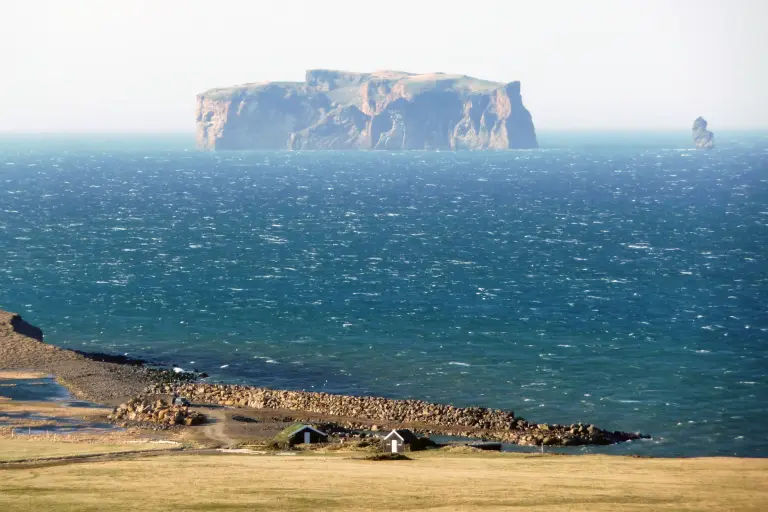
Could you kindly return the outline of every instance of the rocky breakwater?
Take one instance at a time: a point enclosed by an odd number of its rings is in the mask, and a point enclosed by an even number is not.
[[[276,390],[267,388],[233,385],[197,383],[185,383],[176,385],[154,386],[147,390],[147,394],[174,394],[187,397],[196,402],[243,408],[270,409],[315,413],[328,417],[365,420],[390,428],[406,426],[420,432],[427,433],[475,437],[525,445],[551,445],[572,446],[590,444],[606,445],[643,438],[642,434],[603,430],[591,425],[552,425],[531,423],[516,417],[512,411],[475,407],[465,408],[416,400],[397,400],[378,397],[337,395],[315,392]],[[348,425],[355,428],[365,428],[366,424],[353,422]]]
[[[366,149],[404,150],[468,149],[472,150],[537,148],[537,140],[531,115],[522,102],[520,82],[493,82],[465,76],[440,73],[416,74],[393,71],[358,73],[329,70],[309,70],[304,82],[263,82],[209,90],[198,95],[196,112],[197,144],[200,149],[211,150],[279,149],[306,150],[330,149],[337,150]]]
[[[378,397],[334,395],[326,393],[282,390],[245,386],[197,383],[174,386],[154,387],[150,392],[157,393],[174,393],[180,396],[190,397],[193,401],[220,405],[264,409],[276,409],[317,413],[325,415],[372,420],[379,420],[402,423],[422,423],[432,425],[461,426],[488,429],[508,429],[515,420],[513,412],[476,407],[468,408],[460,408],[449,405],[437,404],[416,400],[395,400]]]
[[[519,420],[516,427],[508,432],[496,432],[493,436],[495,440],[522,445],[569,446],[592,445],[609,445],[648,437],[640,434],[617,431],[609,431],[598,428],[594,425],[576,424],[567,425],[549,424],[534,424]]]
[[[188,406],[173,405],[164,400],[160,399],[153,401],[145,398],[137,397],[115,408],[108,418],[115,423],[149,424],[170,427],[178,425],[192,426],[205,423],[206,419],[204,415],[198,412],[190,411]]]

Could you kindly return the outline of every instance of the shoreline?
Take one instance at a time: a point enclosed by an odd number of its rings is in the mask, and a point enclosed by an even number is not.
[[[117,405],[129,397],[139,394],[148,386],[159,381],[159,373],[145,366],[128,364],[98,360],[98,354],[92,358],[90,354],[57,347],[44,342],[42,331],[24,321],[20,315],[0,310],[0,370],[17,370],[38,371],[53,375],[58,382],[78,398],[106,405]]]
[[[211,384],[200,381],[199,374],[177,373],[169,369],[149,368],[149,361],[101,353],[89,353],[60,348],[44,342],[42,331],[24,321],[20,315],[0,310],[0,370],[31,370],[48,372],[77,398],[116,407],[132,399],[149,399],[159,396],[184,396],[201,404],[257,410],[285,411],[299,417],[305,414],[327,421],[333,421],[352,428],[368,428],[375,430],[407,427],[420,433],[467,437],[530,446],[559,446],[606,445],[648,438],[640,433],[603,430],[594,425],[576,424],[567,425],[539,424],[516,417],[512,411],[479,407],[460,407],[409,399],[402,400],[368,396],[336,395],[318,392],[284,390],[228,384]]]
[[[273,510],[409,510],[477,509],[586,510],[766,510],[768,491],[764,484],[768,470],[768,460],[717,456],[685,458],[623,456],[619,455],[490,452],[464,446],[445,446],[406,453],[397,458],[385,456],[365,438],[344,443],[301,445],[288,449],[263,443],[234,443],[227,431],[205,432],[218,427],[224,415],[243,414],[254,417],[256,409],[210,408],[212,424],[180,428],[160,432],[136,427],[98,432],[86,431],[67,434],[24,432],[27,424],[41,422],[66,424],[99,421],[110,409],[73,408],[52,402],[21,401],[0,402],[0,416],[12,426],[0,428],[0,506],[3,510],[58,509],[162,510],[195,508],[218,509],[263,508]],[[50,374],[0,370],[0,379],[51,379]],[[13,423],[23,424],[21,433],[13,434]],[[256,489],[256,492],[232,492],[232,489]],[[273,409],[266,416],[281,414]]]

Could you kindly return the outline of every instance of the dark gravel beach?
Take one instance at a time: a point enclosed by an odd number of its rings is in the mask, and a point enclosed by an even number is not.
[[[0,370],[36,370],[52,374],[75,395],[79,398],[103,404],[116,405],[139,393],[154,381],[148,369],[142,366],[119,364],[93,360],[81,354],[43,343],[40,330],[28,324],[18,315],[0,310]]]

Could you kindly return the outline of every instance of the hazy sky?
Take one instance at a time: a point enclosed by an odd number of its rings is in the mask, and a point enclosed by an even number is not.
[[[216,1],[178,0],[0,0],[0,131],[194,131],[195,94],[209,88],[262,80],[302,80],[306,69],[327,68],[366,71],[389,69],[418,72],[444,71],[503,81],[521,80],[523,97],[538,129],[665,128],[688,130],[695,116],[704,115],[713,129],[768,127],[768,0],[434,0],[395,0],[372,2],[362,0]]]

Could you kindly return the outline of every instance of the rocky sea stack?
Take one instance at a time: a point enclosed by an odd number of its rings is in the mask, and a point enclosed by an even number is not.
[[[198,148],[209,150],[282,149],[305,150],[326,149],[446,150],[525,149],[538,147],[532,117],[523,104],[518,81],[502,83],[443,73],[415,74],[392,71],[357,73],[328,70],[309,70],[304,82],[264,82],[209,90],[197,96],[196,123]]]
[[[693,140],[697,149],[710,149],[714,148],[714,134],[706,129],[708,124],[702,117],[698,117],[694,122],[692,130],[692,134]]]

